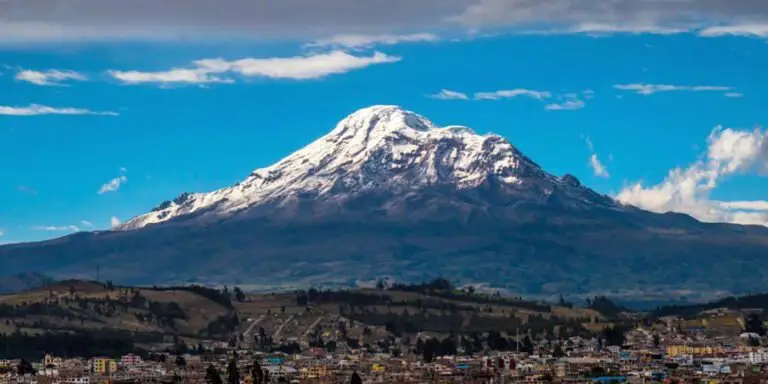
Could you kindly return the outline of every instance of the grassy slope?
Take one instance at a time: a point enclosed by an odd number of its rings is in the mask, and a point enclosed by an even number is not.
[[[22,324],[25,330],[34,330],[33,323],[40,320],[63,328],[82,329],[112,329],[151,333],[155,332],[194,335],[218,317],[226,314],[230,311],[221,305],[192,292],[172,290],[166,291],[156,291],[148,289],[136,289],[149,300],[161,303],[176,302],[187,316],[188,320],[176,319],[173,328],[155,323],[141,322],[137,319],[136,314],[148,315],[149,311],[145,309],[129,308],[127,312],[116,311],[114,316],[97,315],[91,308],[83,309],[72,303],[59,302],[58,306],[70,312],[73,316],[84,315],[93,318],[82,322],[78,320],[68,320],[58,316],[37,315],[21,318],[0,318],[0,332],[8,332],[17,328],[7,324],[5,320]],[[70,297],[70,289],[73,287],[78,297],[88,300],[101,300],[107,297],[114,299],[120,297],[125,288],[107,289],[101,284],[79,281],[66,281],[19,293],[0,296],[0,305],[25,306],[35,303],[49,302],[54,298]]]

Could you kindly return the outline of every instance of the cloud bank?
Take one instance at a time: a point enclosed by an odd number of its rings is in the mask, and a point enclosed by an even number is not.
[[[611,0],[419,0],[389,0],[385,1],[333,0],[318,1],[296,0],[222,0],[213,2],[202,0],[83,0],[67,2],[65,6],[51,6],[50,0],[6,0],[0,2],[0,33],[4,42],[130,40],[225,39],[254,39],[314,41],[333,40],[334,36],[368,35],[373,36],[412,35],[429,31],[495,29],[567,31],[575,32],[672,33],[679,31],[697,31],[704,36],[738,35],[765,36],[768,29],[768,3],[763,1],[703,0]],[[339,40],[345,42],[366,40],[357,38]]]
[[[704,158],[685,168],[673,168],[664,180],[657,185],[647,186],[640,182],[626,186],[616,197],[618,201],[656,212],[665,212],[670,211],[686,213],[702,221],[768,225],[768,201],[741,201],[727,202],[711,200],[711,194],[714,189],[729,177],[740,174],[761,173],[768,171],[768,132],[758,129],[751,131],[716,127],[707,138],[708,148]]]

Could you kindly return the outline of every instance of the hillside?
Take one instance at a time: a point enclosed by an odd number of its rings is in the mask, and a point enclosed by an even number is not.
[[[50,332],[121,332],[129,334],[139,343],[160,344],[174,342],[174,338],[166,337],[172,335],[192,340],[229,339],[233,328],[225,320],[235,318],[235,313],[229,300],[217,299],[215,290],[191,287],[160,289],[132,288],[77,280],[66,280],[32,290],[0,296],[0,333],[21,332],[31,334]]]
[[[562,293],[583,296],[605,295],[629,300],[648,295],[693,299],[761,290],[768,282],[768,269],[762,261],[768,242],[768,227],[702,223],[684,214],[656,214],[621,204],[586,187],[571,175],[555,176],[541,168],[506,139],[496,135],[481,135],[465,127],[440,127],[423,117],[395,106],[374,106],[350,114],[326,135],[271,166],[255,170],[239,183],[208,193],[184,193],[109,231],[77,234],[43,242],[0,246],[0,264],[7,273],[43,271],[59,278],[87,276],[98,263],[104,275],[130,285],[175,284],[238,284],[267,290],[277,288],[305,288],[324,285],[353,286],[355,282],[389,276],[404,282],[425,281],[440,275],[462,283],[480,283],[528,296],[556,296]]]
[[[139,348],[145,349],[176,350],[182,345],[193,349],[200,345],[210,346],[212,341],[228,341],[241,347],[288,352],[309,347],[319,342],[332,343],[339,348],[354,348],[398,337],[415,340],[420,337],[473,336],[492,334],[505,338],[507,345],[514,345],[510,338],[519,333],[534,339],[564,337],[570,335],[586,336],[602,330],[608,323],[606,318],[595,310],[490,295],[429,284],[398,286],[386,289],[313,290],[286,293],[244,294],[239,289],[217,290],[196,286],[165,288],[116,287],[108,284],[76,280],[68,280],[20,293],[0,296],[0,346],[24,356],[36,356],[47,350],[55,350],[62,355],[80,354],[123,353]]]

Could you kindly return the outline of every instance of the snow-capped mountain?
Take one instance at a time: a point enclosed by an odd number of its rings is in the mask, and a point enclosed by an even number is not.
[[[128,230],[168,221],[184,216],[195,215],[201,218],[215,218],[248,212],[255,206],[285,207],[307,199],[338,207],[348,200],[364,194],[385,193],[396,198],[421,193],[425,188],[448,187],[458,191],[492,187],[503,192],[514,202],[545,201],[558,192],[568,194],[576,204],[613,205],[612,201],[583,187],[572,176],[556,177],[546,172],[524,155],[507,140],[497,135],[481,135],[464,126],[440,127],[422,116],[395,106],[373,106],[356,111],[345,118],[329,133],[270,167],[255,170],[241,183],[209,193],[185,193],[173,200],[165,202],[150,212],[129,220],[114,230]]]
[[[270,167],[258,169],[238,184],[209,193],[183,194],[111,231],[83,232],[48,241],[0,246],[0,266],[7,275],[40,270],[56,278],[90,277],[95,265],[101,265],[100,273],[124,284],[166,284],[176,283],[231,284],[236,282],[274,287],[309,287],[331,283],[345,285],[389,275],[399,281],[423,281],[440,276],[464,283],[483,283],[523,294],[630,294],[728,291],[738,293],[764,289],[768,266],[763,262],[768,244],[768,228],[704,223],[682,214],[658,214],[622,205],[581,185],[575,177],[551,175],[498,135],[479,135],[465,127],[440,127],[421,116],[394,106],[373,106],[350,114],[326,135]]]

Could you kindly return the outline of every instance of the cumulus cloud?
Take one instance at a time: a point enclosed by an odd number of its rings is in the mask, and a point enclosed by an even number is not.
[[[98,194],[102,194],[110,192],[114,192],[118,190],[123,184],[127,182],[127,176],[123,175],[114,178],[109,181],[101,186],[98,191]]]
[[[66,232],[79,232],[80,230],[79,226],[73,225],[65,225],[61,226],[36,226],[31,229],[41,231]]]
[[[116,216],[112,216],[110,220],[110,224],[112,228],[113,228],[121,224],[121,221]]]
[[[19,71],[14,78],[19,81],[23,81],[42,86],[65,86],[67,81],[86,81],[87,77],[79,73],[72,71],[53,70],[44,71],[24,70]]]
[[[392,45],[402,43],[429,42],[434,42],[440,40],[437,35],[430,33],[419,33],[415,34],[405,34],[399,35],[385,34],[375,35],[353,34],[347,34],[337,35],[326,39],[322,39],[306,45],[308,47],[338,47],[351,49],[362,48],[369,48],[378,45]]]
[[[685,168],[673,168],[664,180],[656,185],[646,186],[639,182],[626,186],[616,197],[618,201],[656,212],[665,212],[670,211],[686,213],[702,221],[768,225],[768,212],[763,209],[768,205],[768,201],[736,201],[732,202],[714,201],[710,199],[711,192],[726,179],[734,175],[768,171],[768,132],[758,129],[751,131],[716,127],[708,137],[708,148],[703,159],[696,162]]]
[[[614,88],[619,90],[632,92],[643,95],[650,95],[661,92],[685,91],[698,92],[714,91],[717,92],[728,92],[732,90],[732,87],[722,86],[713,86],[703,85],[693,86],[679,85],[657,84],[633,83],[635,84],[620,84],[614,85]]]
[[[395,0],[381,1],[335,0],[314,1],[300,0],[222,0],[213,2],[200,0],[81,0],[67,3],[67,7],[52,7],[49,0],[0,0],[0,33],[4,42],[136,40],[205,39],[231,38],[244,39],[288,39],[315,41],[340,35],[406,35],[418,31],[436,31],[476,29],[529,29],[534,28],[567,30],[650,32],[703,29],[718,26],[710,35],[716,35],[728,31],[754,30],[768,21],[768,4],[763,1],[703,0],[691,1],[627,0],[419,0]]]
[[[467,94],[460,92],[444,89],[439,92],[435,94],[429,95],[427,96],[435,99],[446,100],[467,100],[470,98]]]
[[[82,220],[81,223],[85,228],[94,228],[94,227],[93,223],[87,220]]]
[[[0,105],[0,115],[15,116],[26,116],[49,115],[88,115],[111,116],[117,116],[117,113],[108,111],[93,111],[88,109],[68,107],[60,108],[36,104],[32,104],[27,106],[4,106]]]
[[[1,229],[0,230],[0,237],[4,236],[5,235],[5,231]]]
[[[340,50],[329,52],[303,56],[266,58],[248,58],[231,61],[219,58],[198,60],[193,62],[194,68],[173,68],[167,71],[155,72],[125,71],[112,70],[108,73],[119,81],[129,84],[148,83],[184,83],[191,84],[224,83],[233,82],[232,75],[247,77],[262,77],[278,79],[310,80],[360,69],[373,65],[401,61],[400,57],[392,56],[379,52],[375,52],[369,56],[356,56]]]
[[[551,93],[547,91],[541,91],[525,89],[511,89],[509,90],[501,90],[490,92],[479,92],[474,94],[474,98],[477,100],[497,100],[513,98],[520,96],[528,97],[540,100],[551,97]]]

